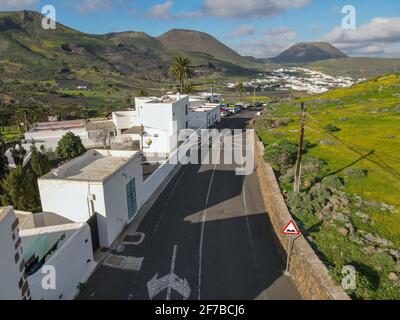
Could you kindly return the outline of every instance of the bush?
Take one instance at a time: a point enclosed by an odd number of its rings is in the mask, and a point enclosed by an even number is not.
[[[294,165],[296,161],[297,151],[297,145],[285,139],[281,139],[278,143],[267,146],[264,153],[264,157],[266,161],[270,163],[274,170],[278,171],[281,173],[285,173],[287,169]]]
[[[336,126],[332,124],[329,124],[327,125],[323,128],[327,131],[332,133],[341,131],[341,129]]]
[[[329,176],[322,179],[322,184],[323,186],[331,191],[335,191],[343,189],[344,185],[344,184],[341,179],[336,176]]]
[[[367,178],[368,174],[368,170],[364,169],[356,168],[348,168],[344,170],[344,174],[347,178],[348,177],[359,179],[363,179]]]
[[[295,214],[300,215],[315,214],[321,211],[324,206],[328,203],[329,199],[332,194],[329,190],[323,187],[322,184],[318,183],[311,188],[309,192],[304,192],[296,193],[292,191],[288,193],[287,198],[287,203],[292,213]]]
[[[57,156],[70,160],[82,154],[86,151],[79,136],[74,135],[72,132],[67,132],[61,139],[58,143],[57,149],[56,150]]]

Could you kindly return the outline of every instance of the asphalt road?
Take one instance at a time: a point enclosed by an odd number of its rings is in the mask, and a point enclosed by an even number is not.
[[[136,299],[179,300],[184,298],[205,300],[300,299],[297,291],[290,279],[283,275],[285,257],[281,255],[263,203],[256,174],[241,177],[235,174],[236,165],[189,165],[183,166],[157,200],[136,231],[144,234],[144,240],[138,245],[125,243],[113,252],[118,263],[118,257],[122,255],[126,259],[132,258],[134,267],[113,267],[103,264],[93,274],[77,299],[113,299],[132,300]],[[245,110],[238,114],[224,119],[218,127],[222,128],[243,128],[256,112]]]

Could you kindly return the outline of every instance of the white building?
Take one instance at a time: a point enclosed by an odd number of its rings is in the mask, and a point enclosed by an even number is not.
[[[196,129],[205,129],[209,128],[213,126],[221,121],[221,105],[219,104],[202,103],[201,105],[197,106],[190,107],[188,115],[188,122],[189,128]]]
[[[14,211],[12,207],[0,208],[0,299],[8,299],[19,300],[23,299],[46,300],[71,299],[75,297],[79,291],[79,284],[87,281],[97,264],[93,261],[93,256],[90,227],[85,223],[73,223],[62,217],[52,213],[40,213],[36,214]],[[48,287],[42,285],[48,283]]]
[[[25,266],[23,259],[21,243],[18,227],[18,221],[12,208],[13,207],[4,207],[0,209],[0,300],[13,300],[30,299],[30,294],[29,285],[24,274]]]
[[[84,146],[88,148],[95,147],[99,147],[103,142],[101,136],[105,134],[109,140],[116,135],[116,129],[114,124],[111,120],[105,119],[91,119],[87,121],[83,120],[57,121],[53,122],[36,123],[31,130],[25,133],[25,144],[22,145],[29,150],[30,145],[33,141],[38,146],[44,145],[48,149],[55,150],[59,141],[66,133],[71,132],[80,137]]]
[[[54,212],[74,222],[86,222],[96,214],[100,246],[109,247],[128,223],[132,220],[146,198],[142,193],[143,173],[140,152],[136,151],[90,150],[81,156],[52,171],[38,180],[43,211]]]
[[[188,127],[187,118],[189,104],[189,100],[188,96],[180,95],[167,95],[160,98],[150,97],[135,98],[136,111],[113,112],[113,121],[117,129],[118,135],[131,137],[134,141],[143,141],[143,152],[148,156],[166,157],[177,148],[177,134],[180,130]],[[143,124],[144,130],[143,138],[141,136],[141,127]]]
[[[217,103],[217,104],[222,102],[222,94],[217,93],[203,92],[205,93],[200,93],[200,97],[204,99],[206,103]]]

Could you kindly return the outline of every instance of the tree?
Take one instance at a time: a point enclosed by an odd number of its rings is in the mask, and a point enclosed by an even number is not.
[[[149,94],[146,90],[142,89],[138,91],[138,96],[141,97],[148,97],[149,95]]]
[[[15,146],[11,148],[11,154],[13,159],[16,166],[20,165],[21,166],[23,165],[24,159],[27,152],[23,147],[20,141],[16,146]]]
[[[49,160],[47,156],[46,151],[43,145],[41,146],[39,151],[36,147],[34,143],[31,146],[31,163],[32,169],[36,177],[40,177],[46,174],[50,171],[51,168]]]
[[[194,76],[194,70],[192,66],[191,67],[191,63],[190,59],[181,57],[175,57],[171,62],[171,64],[169,68],[169,74],[178,81],[179,81],[180,88],[180,92],[183,93],[183,91],[184,85],[186,80]]]
[[[84,153],[86,150],[81,141],[80,137],[75,135],[71,132],[67,132],[61,139],[58,143],[57,149],[56,150],[56,154],[60,157],[70,160]]]
[[[3,193],[0,196],[1,203],[5,206],[12,205],[15,209],[19,210],[30,211],[36,212],[40,210],[39,194],[35,184],[34,178],[31,172],[22,168],[19,164],[15,169],[11,170],[11,172],[6,176],[2,182]]]
[[[196,92],[195,87],[191,84],[187,84],[189,85],[185,85],[183,91],[183,93],[191,95],[189,94],[195,94]]]
[[[244,82],[239,82],[236,86],[236,90],[239,94],[240,98],[240,102],[244,102],[242,100],[242,96],[245,90],[243,83]]]
[[[8,170],[8,160],[5,154],[6,150],[6,147],[1,134],[0,135],[0,180],[2,180],[5,176]]]

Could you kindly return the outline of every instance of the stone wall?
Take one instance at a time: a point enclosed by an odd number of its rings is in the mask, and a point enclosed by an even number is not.
[[[326,267],[318,257],[303,236],[295,237],[293,245],[293,252],[290,263],[290,274],[292,279],[297,287],[299,292],[304,299],[311,300],[349,300],[349,297],[340,286],[336,285],[331,278]],[[282,230],[292,218],[286,204],[279,185],[273,170],[263,159],[264,147],[256,136],[255,143],[255,157],[257,174],[261,189],[265,205],[275,232],[285,253],[288,248],[288,241],[287,237],[280,234]]]

